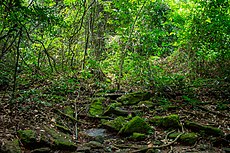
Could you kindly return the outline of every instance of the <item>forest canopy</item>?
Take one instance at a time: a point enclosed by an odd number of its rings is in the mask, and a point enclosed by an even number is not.
[[[158,75],[156,71],[161,71],[157,63],[171,63],[175,67],[166,71],[183,71],[183,75],[196,75],[204,77],[222,77],[229,76],[229,33],[230,29],[229,8],[229,2],[226,0],[215,0],[211,1],[199,0],[164,0],[149,0],[151,1],[133,0],[104,1],[98,0],[66,0],[62,1],[48,0],[32,0],[28,1],[24,0],[3,0],[0,5],[1,17],[0,36],[1,42],[0,46],[1,50],[1,76],[11,80],[16,70],[31,72],[38,74],[44,73],[49,74],[50,72],[61,73],[75,71],[90,77],[92,71],[96,71],[110,78],[113,83],[121,84],[125,79],[130,83],[152,84],[151,80]]]

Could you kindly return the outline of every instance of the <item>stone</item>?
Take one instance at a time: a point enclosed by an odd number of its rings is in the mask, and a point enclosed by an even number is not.
[[[76,145],[72,140],[71,136],[62,132],[58,132],[53,129],[50,128],[45,126],[43,130],[40,131],[39,135],[38,137],[38,133],[35,132],[37,131],[29,130],[19,130],[18,132],[18,136],[25,147],[33,150],[37,149],[38,152],[40,147],[40,151],[44,149],[45,147],[47,150],[47,146],[49,148],[55,149],[74,150],[78,147]],[[41,149],[42,147],[43,149]]]
[[[144,140],[146,137],[146,135],[141,133],[134,132],[132,136],[130,137],[132,140],[139,141]]]
[[[125,118],[121,116],[120,116],[116,118],[115,119],[110,121],[104,120],[102,120],[102,125],[103,125],[111,130],[119,131],[125,124],[126,122]]]
[[[146,121],[142,118],[138,116],[137,116],[133,118],[128,122],[120,129],[119,134],[131,134],[135,132],[140,133],[146,134],[152,132],[153,130],[147,122],[144,122]]]
[[[183,144],[188,145],[194,145],[195,143],[198,139],[198,135],[197,134],[192,132],[193,133],[185,133],[181,135],[178,141]],[[169,135],[169,138],[171,138],[175,139],[180,133],[173,133]]]
[[[92,99],[91,104],[89,110],[89,115],[94,116],[102,116],[104,112],[104,110],[103,103],[106,99],[102,97],[98,97],[100,98],[96,98]]]
[[[21,153],[22,152],[20,147],[19,144],[19,143],[18,139],[14,139],[16,140],[4,142],[6,143],[0,148],[0,152],[5,153]]]
[[[125,95],[120,96],[122,97],[117,98],[117,100],[125,105],[133,105],[137,104],[141,101],[149,100],[151,96],[151,93],[149,92],[136,92],[134,93],[127,94]]]
[[[77,147],[75,143],[71,141],[73,140],[72,139],[70,135],[60,132],[56,132],[56,131],[47,127],[45,127],[46,134],[47,134],[51,137],[47,137],[48,141],[52,142],[51,143],[51,146],[56,149],[63,149],[64,147],[64,150],[75,150]]]
[[[50,153],[51,151],[52,150],[48,147],[44,147],[42,148],[38,148],[31,151],[31,153]]]
[[[84,145],[93,149],[103,148],[103,146],[100,142],[96,141],[91,141],[87,143]]]
[[[139,107],[146,107],[150,108],[154,107],[154,103],[151,101],[140,101],[138,104]]]
[[[199,134],[203,135],[207,135],[218,136],[216,137],[220,136],[224,136],[224,132],[221,129],[210,126],[202,125],[194,122],[186,121],[185,123],[185,127],[192,130],[196,132],[199,132]]]
[[[17,131],[19,138],[24,145],[30,148],[34,148],[36,145],[36,132],[32,130],[20,130],[18,131]]]
[[[162,116],[154,116],[151,120],[150,118],[150,122],[157,126],[168,129],[172,129],[176,128],[176,129],[181,127],[179,117],[177,114],[171,114],[173,115],[166,116],[160,117]]]

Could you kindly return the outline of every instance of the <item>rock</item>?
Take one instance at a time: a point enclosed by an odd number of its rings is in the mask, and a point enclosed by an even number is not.
[[[43,147],[45,148],[38,148],[31,151],[31,153],[50,153],[51,151],[52,150],[48,147]]]
[[[91,147],[90,147],[83,145],[81,147],[80,145],[77,149],[77,153],[90,153]]]
[[[107,98],[107,97],[113,100],[116,100],[117,98],[123,96],[121,95],[125,95],[122,93],[107,93],[102,96],[105,97]]]
[[[89,136],[90,137],[91,137],[104,136],[102,137],[106,136],[106,132],[105,134],[106,130],[107,129],[99,128],[91,128],[93,129],[89,129],[84,131],[85,135]]]
[[[103,145],[99,142],[95,141],[91,141],[87,143],[84,145],[93,149],[96,149],[103,148]]]
[[[75,143],[71,141],[73,140],[72,139],[70,135],[60,132],[56,132],[56,131],[47,127],[45,127],[46,137],[47,141],[51,142],[52,149],[53,148],[58,149],[71,150],[75,150],[77,147]]]
[[[18,133],[19,138],[24,145],[30,148],[32,148],[36,147],[36,132],[32,130],[20,130],[16,133]]]
[[[126,122],[124,117],[120,116],[116,118],[115,119],[110,121],[104,120],[102,120],[102,125],[103,125],[111,130],[111,129],[117,131],[118,131],[124,126]]]
[[[119,134],[131,134],[135,132],[140,133],[149,133],[153,131],[153,130],[150,126],[150,125],[145,122],[144,119],[140,118],[142,117],[137,116],[135,117],[127,123],[120,129]]]
[[[226,152],[224,153],[230,153],[230,148],[224,148],[226,147],[222,148],[223,150],[224,151]]]
[[[125,105],[134,105],[140,102],[140,101],[144,101],[150,99],[151,95],[151,93],[147,92],[134,92],[136,93],[132,93],[124,95],[123,95],[117,99],[118,101],[123,103]]]
[[[202,134],[205,135],[220,136],[224,136],[224,132],[221,129],[210,126],[201,125],[197,123],[188,121],[185,122],[185,127],[192,130],[196,132],[199,132],[202,136]]]
[[[113,114],[111,115],[124,116],[132,115],[136,116],[136,114],[137,114],[141,111],[133,111],[121,109],[120,107],[114,107],[114,106],[112,103],[107,109],[104,114],[106,116],[110,115]]]
[[[155,106],[153,102],[151,101],[140,101],[138,104],[139,107],[146,107],[151,108]]]
[[[160,117],[162,116],[156,116],[151,119],[150,118],[150,122],[157,126],[162,127],[167,129],[172,128],[176,128],[176,129],[181,127],[179,117],[177,114],[171,114],[173,115],[166,116]]]
[[[230,140],[229,142],[226,138],[220,137],[212,137],[211,140],[212,145],[215,147],[222,147],[220,146],[225,147],[229,146],[230,142]]]
[[[0,148],[0,152],[3,153],[21,153],[21,149],[20,148],[18,139],[14,139],[16,140],[4,142],[6,143]]]
[[[45,149],[43,148],[55,148],[53,149],[75,150],[77,147],[74,142],[70,141],[72,140],[70,135],[60,132],[55,131],[55,130],[48,127],[44,127],[44,130],[41,130],[39,134],[32,130],[20,130],[18,131],[18,135],[20,139],[24,146],[30,149],[38,149],[39,152],[39,147],[42,151],[42,147],[44,151]]]
[[[198,135],[195,133],[185,133],[181,135],[178,141],[182,143],[182,144],[189,145],[194,145],[197,140],[198,140]],[[175,139],[180,133],[173,133],[169,135],[169,138],[171,138]]]
[[[92,100],[89,110],[89,114],[92,116],[99,116],[103,115],[104,111],[103,103],[106,99],[102,97],[98,97],[100,98],[96,98]]]
[[[146,135],[141,133],[136,133],[135,131],[131,137],[129,137],[133,140],[138,141],[144,140],[146,137]]]
[[[65,106],[64,109],[64,113],[70,116],[74,117],[74,110],[70,107],[72,106]]]
[[[91,128],[93,129],[89,129],[79,133],[81,135],[88,140],[99,141],[97,142],[103,143],[106,136],[107,136],[106,131],[106,129],[100,128]]]

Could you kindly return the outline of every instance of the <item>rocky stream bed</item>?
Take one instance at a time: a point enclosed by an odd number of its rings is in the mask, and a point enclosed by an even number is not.
[[[58,103],[52,106],[35,103],[26,110],[27,104],[21,105],[14,104],[13,107],[1,102],[0,119],[1,124],[0,131],[0,139],[1,153],[75,153],[89,153],[112,152],[122,153],[153,152],[216,152],[230,152],[230,129],[229,102],[225,104],[223,109],[215,110],[217,105],[215,102],[198,102],[191,104],[187,101],[186,97],[182,97],[169,101],[165,99],[158,100],[153,92],[115,93],[101,93],[99,92],[90,97],[77,95],[62,103]],[[7,100],[7,95],[1,98]]]

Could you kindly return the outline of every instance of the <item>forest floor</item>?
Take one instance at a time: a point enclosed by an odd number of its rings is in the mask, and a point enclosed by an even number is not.
[[[112,91],[104,91],[95,88],[86,83],[78,84],[75,90],[68,92],[66,88],[62,88],[56,87],[58,83],[54,84],[47,80],[43,81],[33,82],[33,84],[20,86],[20,92],[17,92],[15,100],[10,101],[9,91],[2,90],[0,96],[0,145],[2,148],[10,141],[17,139],[19,140],[19,146],[21,151],[26,153],[35,152],[53,152],[57,153],[66,152],[128,152],[132,153],[137,152],[201,152],[205,153],[218,152],[230,152],[230,113],[229,115],[230,107],[229,90],[230,84],[224,84],[224,87],[219,87],[220,90],[212,89],[208,87],[197,88],[197,99],[193,99],[179,90],[173,90],[150,91],[146,90],[140,92],[150,92],[151,98],[147,100],[153,104],[150,105],[121,105],[122,115],[126,120],[130,120],[135,116],[141,116],[155,131],[147,134],[142,139],[134,139],[129,135],[124,135],[118,134],[118,132],[103,125],[101,120],[111,120],[120,115],[110,114],[111,115],[93,116],[89,115],[89,110],[92,102],[92,98],[103,97],[106,99],[103,103],[103,110],[106,110],[108,106],[115,102],[117,97],[130,94],[124,90],[123,92]],[[67,148],[50,149],[46,150],[35,150],[25,145],[20,138],[17,131],[28,129],[36,131],[42,131],[44,125],[58,132],[66,133],[71,136],[72,141],[76,143],[77,149],[69,151]],[[154,125],[149,122],[155,116],[168,116],[172,114],[179,115],[180,128],[163,127]],[[184,133],[195,132],[196,135],[194,143],[187,144],[176,137],[170,139],[169,135],[173,132],[179,132]],[[210,132],[206,132],[198,129],[203,126],[208,127],[212,127],[218,130],[217,134]],[[192,128],[186,126],[186,121],[190,121],[199,125]]]

